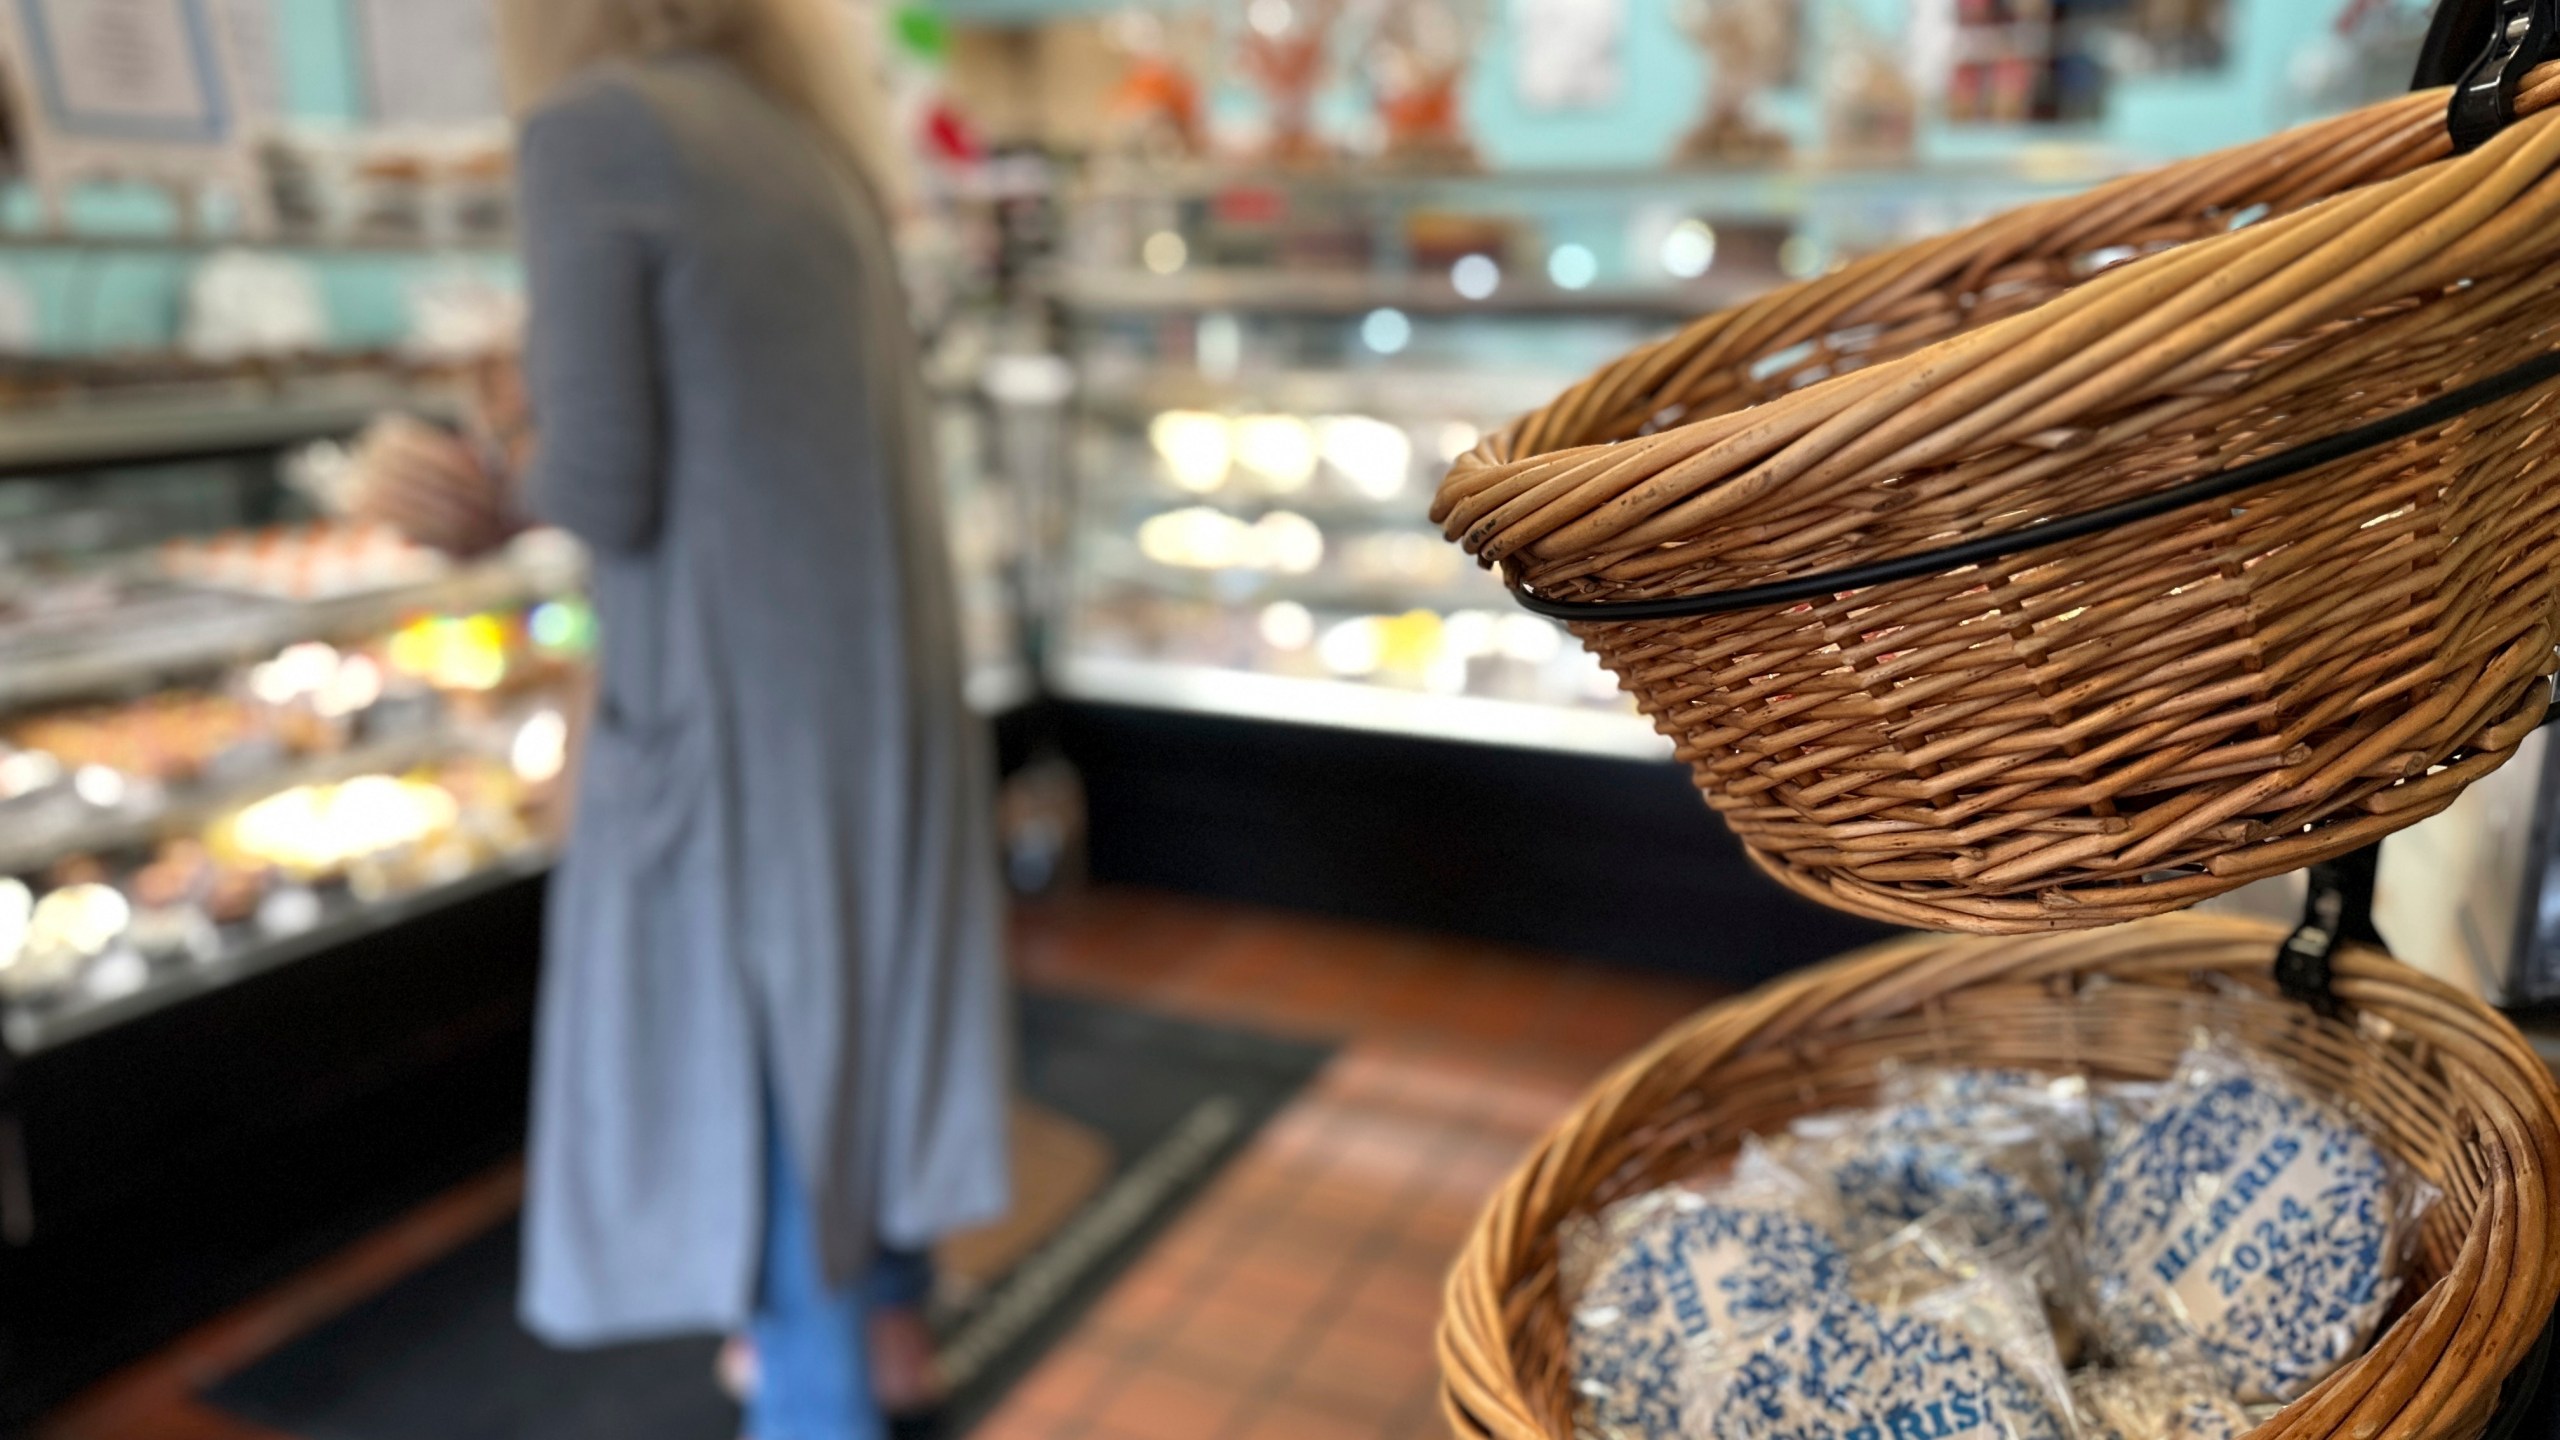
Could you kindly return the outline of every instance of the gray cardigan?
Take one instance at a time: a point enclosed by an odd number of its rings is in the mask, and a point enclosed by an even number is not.
[[[1007,1197],[1001,899],[992,844],[990,752],[965,703],[959,633],[921,382],[883,216],[807,130],[719,60],[684,57],[590,72],[529,120],[519,152],[532,313],[527,372],[542,442],[527,488],[534,512],[589,543],[602,640],[597,710],[582,764],[579,812],[552,893],[538,1040],[523,1315],[540,1335],[572,1343],[737,1326],[752,1305],[760,1250],[765,1106],[773,1105],[838,1282],[859,1274],[882,1243],[912,1248],[1001,1212]]]

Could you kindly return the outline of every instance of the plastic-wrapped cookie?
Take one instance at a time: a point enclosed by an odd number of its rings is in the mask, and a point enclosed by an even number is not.
[[[1913,1132],[1881,1127],[1860,1134],[1831,1154],[1826,1171],[1835,1186],[1850,1239],[1859,1248],[1883,1242],[1902,1227],[1928,1216],[1953,1215],[1967,1226],[1979,1246],[1995,1254],[2031,1251],[2048,1245],[2058,1233],[2062,1213],[2032,1138],[1994,1135],[1977,1141],[1942,1132]]]
[[[2051,1075],[2020,1068],[1906,1068],[1886,1080],[1882,1093],[1887,1103],[1883,1118],[1887,1127],[1946,1135],[2028,1134],[2034,1137],[2057,1184],[2057,1198],[2068,1213],[2077,1214],[2093,1181],[2098,1155],[2097,1088],[2080,1075]]]
[[[2089,1265],[2101,1333],[2121,1359],[2137,1364],[2208,1363],[2239,1401],[2290,1402],[2366,1347],[2399,1282],[2398,1260],[2420,1187],[2353,1122],[2307,1094],[2270,1063],[2208,1048],[2188,1055],[2158,1108],[2111,1149],[2100,1177],[2089,1222]]]
[[[2051,1131],[2001,1102],[1941,1099],[1897,1103],[1878,1111],[1825,1114],[1797,1122],[1782,1153],[1787,1162],[1830,1187],[1840,1213],[1842,1232],[1853,1256],[1867,1257],[1917,1223],[1954,1224],[1971,1248],[2022,1273],[2046,1295],[2057,1298],[2078,1291],[2077,1273],[2068,1242],[2073,1229],[2062,1148]]]
[[[2170,1088],[2166,1082],[2139,1082],[2127,1081],[2094,1086],[2091,1092],[2091,1116],[2095,1138],[2102,1155],[2115,1149],[2134,1133],[2155,1112]]]
[[[1896,1311],[1840,1295],[1819,1302],[1745,1342],[1744,1350],[1703,1382],[1702,1424],[1688,1433],[1737,1440],[2071,1440],[2067,1405],[2057,1390],[2058,1369],[2047,1344],[2041,1354],[2016,1354],[1923,1305]]]
[[[2208,1370],[2190,1368],[2165,1371],[2104,1369],[2083,1371],[2072,1377],[2071,1392],[2083,1440],[2236,1440],[2255,1426],[2246,1409],[2222,1390],[2218,1377]]]
[[[1643,1440],[1687,1434],[1691,1388],[1705,1356],[1780,1321],[1813,1299],[1844,1287],[1848,1263],[1826,1224],[1782,1185],[1751,1179],[1706,1192],[1677,1187],[1651,1192],[1615,1206],[1582,1232],[1568,1236],[1564,1260],[1568,1293],[1573,1293],[1572,1354],[1585,1431],[1606,1440]]]

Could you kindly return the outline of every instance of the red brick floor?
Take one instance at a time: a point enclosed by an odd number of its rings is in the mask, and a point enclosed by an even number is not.
[[[1447,1433],[1437,1407],[1432,1339],[1443,1273],[1481,1201],[1527,1143],[1607,1064],[1719,992],[1700,984],[1611,970],[1490,945],[1145,893],[1105,891],[1025,909],[1016,927],[1017,966],[1027,983],[1248,1025],[1341,1039],[1343,1050],[1304,1095],[1278,1116],[978,1431],[979,1440],[1414,1440]],[[467,1186],[103,1386],[39,1431],[42,1440],[291,1440],[207,1412],[191,1393],[340,1307],[348,1306],[508,1213],[518,1182],[510,1172]]]

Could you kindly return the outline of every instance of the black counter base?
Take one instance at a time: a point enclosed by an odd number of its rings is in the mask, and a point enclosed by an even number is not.
[[[1749,984],[1893,933],[1796,899],[1755,870],[1676,765],[1071,701],[1053,714],[1055,740],[1080,771],[1086,792],[1090,876],[1099,883],[1140,885],[1479,938]]]
[[[514,1153],[522,1143],[543,880],[524,877],[369,936],[37,1055],[19,1064],[1,1101],[23,1130],[34,1229],[26,1244],[0,1248],[0,1433],[11,1433],[81,1388]]]

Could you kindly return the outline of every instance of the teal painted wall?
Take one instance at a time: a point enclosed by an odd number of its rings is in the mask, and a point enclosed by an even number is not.
[[[166,346],[182,325],[187,285],[198,257],[194,253],[64,248],[0,248],[0,275],[25,288],[36,304],[38,348],[52,353],[101,353]],[[291,124],[316,127],[352,126],[365,110],[347,0],[266,0],[275,8],[285,102]],[[353,348],[395,344],[408,333],[408,290],[417,279],[447,266],[505,278],[514,267],[502,256],[319,255],[308,257],[320,280],[336,342]],[[75,232],[119,235],[167,235],[176,229],[176,210],[160,192],[142,187],[87,186],[68,199],[68,217]],[[25,185],[0,185],[0,226],[26,231],[38,225],[38,206]]]

